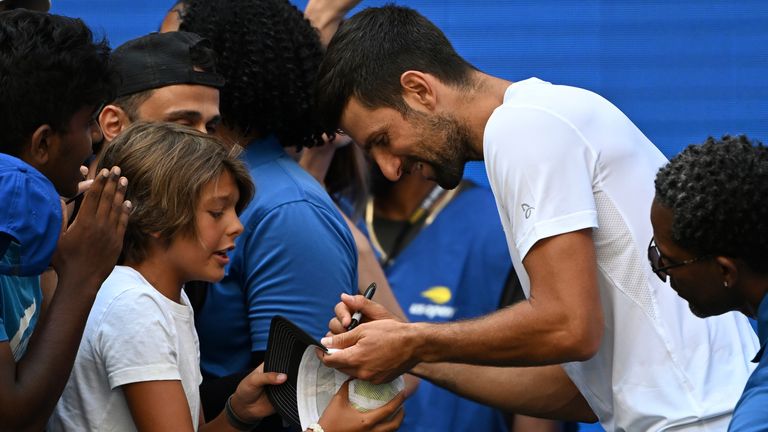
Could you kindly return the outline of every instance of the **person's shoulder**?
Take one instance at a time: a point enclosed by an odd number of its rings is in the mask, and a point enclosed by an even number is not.
[[[317,181],[290,158],[285,157],[266,165],[260,174],[253,177],[256,185],[256,194],[245,213],[250,213],[257,219],[269,212],[286,204],[302,202],[323,208],[329,208],[334,205],[327,193]]]
[[[126,266],[115,266],[114,270],[105,281],[98,293],[91,313],[100,313],[104,315],[123,316],[152,314],[164,310],[164,296],[159,292],[134,269]]]
[[[564,119],[579,112],[590,112],[601,107],[612,107],[611,103],[598,94],[588,89],[567,85],[552,83],[533,78],[510,84],[505,93],[503,103],[494,112],[497,118],[516,113],[525,112],[540,114],[534,118],[543,121],[555,121]]]

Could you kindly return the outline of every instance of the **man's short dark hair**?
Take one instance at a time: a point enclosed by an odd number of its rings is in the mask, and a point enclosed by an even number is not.
[[[312,112],[312,90],[318,67],[322,57],[322,49],[317,32],[298,9],[286,0],[234,0],[223,2],[204,0],[188,0],[183,15],[181,29],[196,33],[210,40],[217,55],[218,70],[227,79],[221,94],[220,109],[224,125],[237,129],[246,135],[254,133],[261,137],[274,133],[283,146],[310,147],[321,142],[322,131]]]
[[[71,118],[80,109],[91,106],[95,109],[102,103],[112,99],[115,78],[109,62],[109,47],[105,39],[94,42],[92,33],[81,20],[39,12],[19,9],[0,13],[0,151],[17,156],[21,154],[31,135],[40,125],[49,124],[56,132],[65,132]]]
[[[768,188],[768,149],[758,141],[753,141],[743,135],[734,137],[726,135],[720,140],[710,137],[701,145],[690,145],[658,172],[655,183],[657,202],[673,211],[672,239],[681,246],[701,254],[719,255],[742,259],[754,270],[763,273],[768,273]]]
[[[462,87],[469,85],[471,80],[471,72],[476,69],[458,54],[441,30],[415,10],[405,7],[389,5],[383,7],[365,9],[344,22],[331,40],[319,70],[316,91],[317,110],[321,113],[321,123],[328,133],[337,127],[343,110],[352,95],[368,108],[391,107],[405,114],[408,110],[402,96],[400,77],[407,70],[416,70],[434,75],[446,84]]]

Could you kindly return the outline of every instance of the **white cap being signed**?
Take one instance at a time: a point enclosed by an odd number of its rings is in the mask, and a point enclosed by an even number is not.
[[[288,379],[283,385],[266,387],[267,394],[274,407],[284,419],[305,431],[310,424],[317,422],[325,409],[344,382],[350,379],[348,375],[324,365],[316,355],[316,348],[328,352],[321,344],[288,320],[280,316],[276,316],[272,320],[265,358],[264,368],[265,372],[279,372],[288,374]],[[367,411],[383,406],[404,389],[404,381],[401,376],[391,382],[377,385],[354,378],[349,385],[349,397],[351,405],[360,411]]]

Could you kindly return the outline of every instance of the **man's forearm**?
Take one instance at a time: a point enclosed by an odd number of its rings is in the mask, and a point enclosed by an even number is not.
[[[585,342],[577,325],[571,325],[571,315],[566,311],[559,310],[548,303],[533,301],[523,301],[478,319],[442,324],[416,324],[407,335],[408,341],[412,344],[416,359],[427,362],[453,362],[479,364],[498,366],[536,366],[586,360],[592,356],[598,347]]]
[[[597,277],[597,269],[591,230],[587,229],[546,238],[536,243],[523,261],[530,281],[530,298],[481,318],[467,321],[422,327],[410,332],[413,337],[409,348],[419,361],[444,361],[501,366],[536,366],[586,360],[595,355],[601,343],[604,324]]]
[[[510,413],[562,420],[593,422],[597,420],[589,405],[559,365],[525,368],[478,366],[450,363],[421,363],[412,369],[412,373],[459,395]]]

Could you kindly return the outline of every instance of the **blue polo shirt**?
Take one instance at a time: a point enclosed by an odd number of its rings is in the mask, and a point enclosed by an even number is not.
[[[758,324],[758,335],[761,347],[754,361],[759,362],[757,367],[748,379],[743,393],[735,408],[728,431],[748,432],[757,431],[768,431],[768,356],[764,355],[765,348],[768,341],[768,295],[765,295],[759,305],[757,318]]]
[[[351,232],[324,188],[291,158],[274,137],[249,143],[243,156],[256,187],[255,197],[240,216],[245,230],[237,239],[224,279],[210,287],[204,305],[196,317],[201,351],[201,366],[204,372],[215,377],[227,376],[250,367],[251,352],[265,351],[271,318],[281,314],[318,339],[327,333],[327,326],[341,293],[357,292],[357,251]]]
[[[512,265],[500,220],[492,193],[484,187],[469,187],[461,190],[436,216],[433,222],[420,231],[385,270],[388,280],[397,299],[410,321],[440,323],[473,318],[497,311],[507,278],[512,270]],[[508,430],[504,416],[500,411],[458,396],[422,379],[417,391],[405,403],[405,418],[399,430],[409,432],[452,432],[467,431],[502,432]]]

